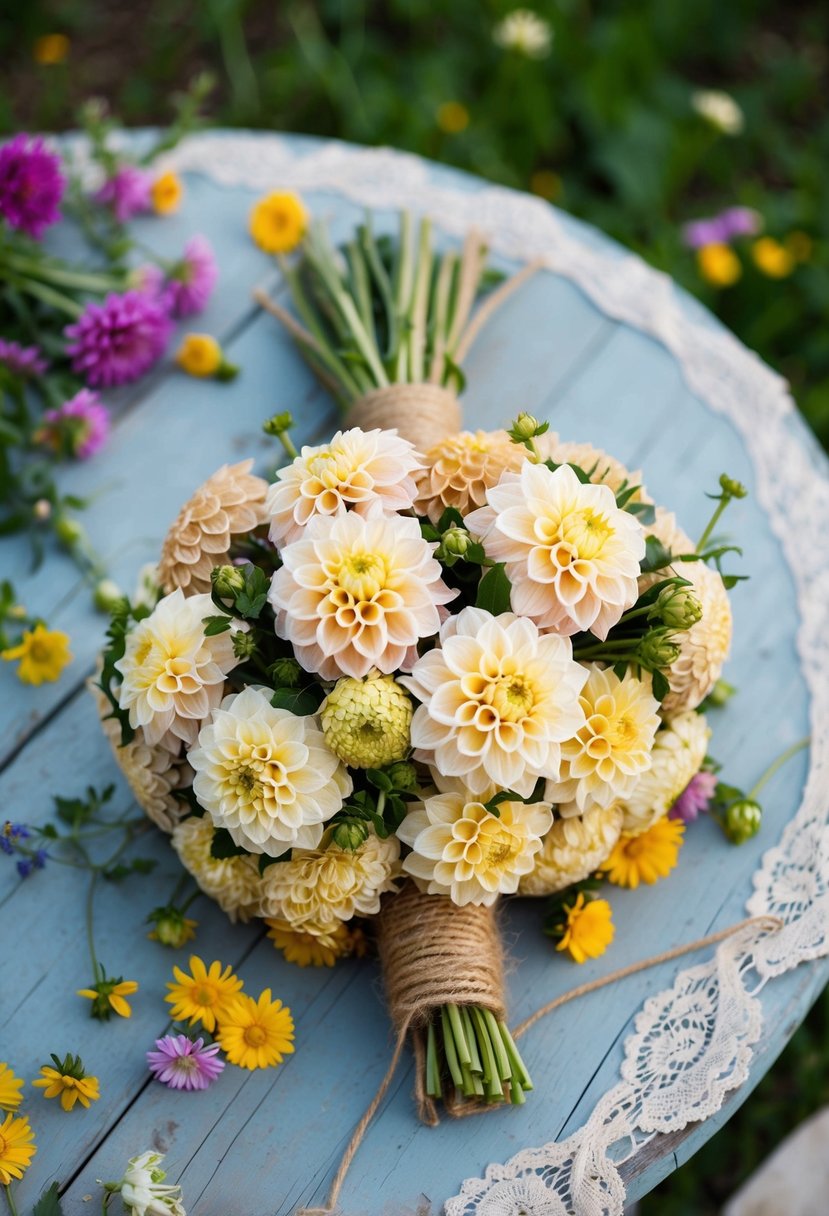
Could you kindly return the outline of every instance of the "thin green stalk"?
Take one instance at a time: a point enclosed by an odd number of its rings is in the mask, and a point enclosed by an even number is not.
[[[503,1096],[503,1088],[496,1063],[494,1052],[487,1030],[481,1009],[474,1005],[471,1010],[471,1014],[476,1027],[476,1035],[484,1065],[484,1076],[487,1092],[489,1097]]]
[[[512,1063],[514,1073],[524,1090],[532,1090],[533,1086],[531,1079],[518,1049],[505,1022],[501,1021],[498,1023],[503,1043]]]
[[[368,271],[362,249],[355,239],[347,245],[347,254],[354,294],[363,324],[374,348],[379,349],[374,320]]]
[[[5,1184],[4,1189],[9,1210],[12,1216],[19,1216],[19,1214],[13,1194],[11,1184]]]
[[[410,371],[412,383],[424,381],[425,372],[426,318],[433,257],[431,243],[431,223],[424,217],[420,224],[418,245],[417,264],[412,303],[412,318],[409,342],[410,348]]]
[[[810,745],[811,737],[807,736],[790,746],[773,761],[761,776],[747,795],[748,801],[756,801],[758,794],[767,783],[787,761]]]
[[[433,311],[434,323],[432,364],[430,370],[430,379],[437,382],[442,381],[444,368],[446,345],[448,334],[449,301],[453,272],[458,257],[451,251],[442,256],[435,282]]]
[[[470,1052],[471,1059],[470,1068],[473,1073],[483,1074],[483,1067],[479,1053],[470,1015],[468,1006],[461,1006],[460,1011],[464,1026],[465,1033]]]
[[[355,305],[336,267],[335,253],[321,236],[315,240],[311,238],[306,247],[306,257],[320,276],[333,304],[339,312],[349,334],[366,363],[378,387],[386,386],[389,382],[375,346],[373,346]]]
[[[97,869],[91,873],[87,894],[85,918],[86,926],[87,942],[91,961],[94,980],[96,983],[100,975],[94,941],[94,895],[98,874]]]
[[[318,317],[308,302],[298,274],[284,259],[280,259],[280,267],[284,278],[289,288],[294,305],[306,327],[317,342],[318,347],[306,348],[309,361],[315,360],[322,364],[341,384],[347,397],[353,399],[360,395],[360,390],[350,371],[332,350]]]
[[[386,314],[388,334],[387,347],[385,354],[385,363],[388,371],[390,361],[396,352],[398,335],[391,282],[380,257],[374,237],[369,218],[366,224],[360,228],[360,237],[365,257],[372,276],[383,303]]]
[[[467,1066],[471,1065],[471,1057],[458,1007],[456,1004],[451,1003],[446,1006],[459,1061]]]
[[[400,333],[394,381],[399,383],[408,382],[407,366],[408,345],[405,338],[408,332],[413,273],[411,238],[411,217],[407,211],[403,211],[400,217],[399,242],[394,289],[396,314]]]
[[[82,306],[69,297],[44,283],[28,278],[20,277],[16,282],[21,289],[46,304],[64,313],[74,319],[80,317],[84,310]]]
[[[59,286],[97,293],[121,289],[124,285],[124,278],[88,272],[76,271],[70,268],[53,264],[48,261],[42,262],[13,252],[0,255],[0,265],[4,264],[14,271],[28,278],[32,278]]]
[[[482,1015],[487,1027],[495,1056],[501,1081],[509,1081],[512,1075],[512,1069],[508,1054],[505,1049],[496,1020],[491,1010],[483,1009]]]
[[[447,1007],[443,1006],[440,1012],[445,1056],[448,1068],[454,1084],[459,1089],[463,1089],[464,1081],[462,1071],[458,1059]]]
[[[434,1021],[430,1021],[428,1026],[427,1035],[426,1063],[427,1083],[427,1092],[431,1097],[440,1098],[442,1094],[439,1068],[437,1058],[437,1052],[436,1035]]]

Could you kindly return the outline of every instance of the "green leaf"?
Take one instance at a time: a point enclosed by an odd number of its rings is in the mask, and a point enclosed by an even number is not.
[[[478,589],[476,600],[476,606],[485,610],[494,615],[510,611],[510,599],[511,585],[505,571],[504,563],[499,563],[487,571],[481,579]]]
[[[655,670],[652,674],[652,680],[653,694],[656,699],[661,702],[667,695],[670,690],[669,682],[663,672],[659,670]]]
[[[53,1182],[41,1195],[32,1210],[32,1216],[63,1216],[63,1209],[60,1198],[58,1182]]]
[[[284,709],[298,716],[304,716],[316,713],[321,702],[322,696],[322,690],[317,685],[313,689],[297,689],[285,687],[276,689],[271,699],[271,704],[276,708]]]
[[[636,502],[628,503],[625,509],[630,513],[637,517],[640,523],[646,526],[652,525],[656,519],[656,514],[654,505],[650,503]]]
[[[230,629],[231,625],[231,617],[215,615],[204,618],[204,622],[205,628],[204,632],[206,637],[216,636]]]
[[[464,527],[464,521],[460,512],[455,507],[447,507],[442,514],[438,522],[437,528],[440,534],[445,533],[451,526]]]
[[[646,541],[646,553],[640,564],[641,573],[648,573],[663,569],[671,564],[672,556],[669,549],[655,536],[647,536]]]
[[[391,793],[394,787],[391,778],[385,773],[377,769],[368,769],[366,772],[366,777],[369,782],[378,789],[387,794]]]

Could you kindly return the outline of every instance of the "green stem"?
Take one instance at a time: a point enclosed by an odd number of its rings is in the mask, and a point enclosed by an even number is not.
[[[19,1214],[10,1184],[6,1184],[4,1187],[7,1202],[11,1216],[19,1216]]]
[[[85,919],[86,923],[87,942],[93,971],[94,982],[97,982],[100,976],[94,942],[94,893],[98,875],[97,871],[91,873],[87,894]]]
[[[20,278],[17,283],[21,290],[74,319],[80,317],[84,311],[82,306],[65,294],[54,289],[45,284],[32,279]]]
[[[776,758],[761,776],[747,795],[747,800],[756,801],[758,794],[767,783],[787,761],[810,745],[811,740],[809,735],[793,744]]]
[[[710,537],[718,521],[731,500],[731,495],[724,492],[706,527],[696,546],[696,553],[698,554],[702,552],[706,543]]]
[[[76,271],[70,268],[36,260],[16,253],[8,253],[2,256],[2,262],[15,272],[34,279],[59,286],[97,293],[122,289],[124,285],[124,279],[115,276]]]

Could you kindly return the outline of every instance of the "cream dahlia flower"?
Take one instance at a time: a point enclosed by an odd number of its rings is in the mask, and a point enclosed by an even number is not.
[[[558,464],[568,463],[576,465],[588,474],[592,483],[607,485],[616,495],[623,486],[641,488],[633,496],[633,501],[650,501],[643,486],[641,471],[631,471],[619,460],[591,444],[563,441],[555,432],[547,432],[533,440],[540,461],[551,460]]]
[[[568,636],[588,629],[602,640],[638,597],[637,581],[640,563],[646,552],[643,527],[633,515],[617,507],[613,491],[604,485],[582,484],[567,464],[552,471],[545,465],[525,461],[519,473],[504,473],[498,485],[488,492],[488,505],[468,515],[466,522],[471,532],[481,538],[488,556],[504,563],[512,585],[511,604],[515,612],[533,619],[540,627]]]
[[[249,472],[254,460],[247,460],[230,466],[225,465],[209,478],[183,507],[165,538],[158,570],[158,580],[167,592],[180,587],[186,595],[210,592],[210,569],[227,561],[233,537],[252,531],[265,521],[264,501],[268,483]]]
[[[658,701],[653,697],[650,678],[638,679],[628,671],[621,679],[612,671],[591,663],[587,668],[589,675],[579,699],[586,721],[579,731],[562,745],[562,766],[559,780],[546,782],[545,798],[554,803],[575,802],[580,814],[594,803],[606,808],[613,801],[630,793],[640,776],[650,765],[650,753],[660,722]]]
[[[662,713],[672,715],[698,707],[712,689],[719,678],[730,650],[733,623],[729,597],[720,573],[700,561],[679,563],[679,573],[692,583],[690,590],[698,599],[702,607],[702,618],[688,629],[677,633],[673,639],[680,646],[680,654],[666,673],[671,690],[662,702]]]
[[[395,889],[395,881],[399,874],[399,844],[395,835],[382,840],[372,832],[356,850],[343,849],[332,843],[312,851],[296,851],[291,860],[270,865],[264,870],[262,902],[264,916],[285,921],[292,927],[317,936],[336,932],[338,925],[357,915],[370,916],[379,912],[381,894]]]
[[[218,827],[226,828],[236,844],[256,854],[279,856],[290,848],[315,848],[321,840],[324,822],[337,812],[352,788],[351,778],[327,746],[315,719],[273,707],[263,691],[250,685],[243,692],[226,697],[199,733],[198,746],[190,750],[188,759],[195,772],[193,792]]]
[[[410,810],[396,834],[413,849],[403,862],[403,868],[425,893],[450,897],[455,904],[492,905],[499,895],[515,893],[522,876],[531,872],[535,856],[542,847],[542,838],[552,825],[552,813],[548,803],[526,804],[520,801],[499,803],[497,818],[470,792],[436,794]]]
[[[412,721],[412,743],[416,749],[415,758],[433,765],[447,776],[460,776],[473,793],[480,794],[490,783],[528,797],[539,777],[558,778],[562,743],[572,738],[585,724],[578,696],[588,676],[585,669],[573,661],[570,640],[553,635],[541,635],[532,621],[507,613],[494,617],[482,609],[468,607],[443,623],[439,648],[427,652],[416,662],[410,677],[401,677],[401,681],[421,702]]]
[[[177,739],[191,746],[197,738],[199,725],[220,702],[226,676],[240,661],[234,653],[231,630],[212,637],[205,637],[204,618],[216,612],[210,595],[194,595],[187,598],[178,590],[160,600],[150,615],[136,624],[127,637],[125,654],[115,665],[123,680],[118,696],[120,706],[129,712],[130,724],[135,728],[141,727],[150,746],[163,742],[173,750]]]
[[[631,792],[620,804],[623,815],[623,831],[628,835],[639,835],[665,816],[701,767],[705,758],[710,732],[704,716],[693,711],[686,711],[674,717],[657,734],[651,754],[651,768],[641,776]]]
[[[320,707],[320,720],[326,743],[333,753],[346,764],[356,768],[376,768],[404,758],[410,746],[410,728],[414,707],[407,692],[392,676],[372,672],[363,680],[346,677],[339,680]]]
[[[380,430],[364,431],[355,428],[337,432],[329,443],[317,447],[304,446],[299,456],[277,473],[277,482],[268,488],[266,507],[270,522],[270,538],[278,548],[299,539],[305,526],[314,515],[335,515],[348,507],[363,513],[372,502],[379,501],[387,512],[403,511],[411,507],[416,494],[414,473],[421,468],[419,457],[413,445],[393,432]]]
[[[440,622],[438,607],[457,595],[442,582],[440,567],[415,518],[385,514],[375,502],[364,516],[354,512],[313,518],[300,539],[282,550],[283,565],[273,576],[270,593],[278,636],[291,642],[301,666],[329,681],[343,675],[361,678],[373,668],[387,674],[412,661],[418,640],[437,634]]]
[[[261,883],[257,860],[248,856],[239,856],[223,859],[213,858],[210,850],[216,830],[209,816],[188,818],[177,825],[172,834],[172,843],[183,865],[206,895],[216,901],[232,922],[240,921],[245,922],[259,915]]]
[[[436,524],[447,507],[455,508],[464,516],[470,511],[485,504],[487,491],[497,484],[503,472],[519,470],[527,455],[526,449],[514,443],[503,430],[488,432],[480,430],[476,432],[462,432],[448,436],[430,450],[425,457],[426,468],[417,478],[417,499],[414,505],[417,514],[426,515]]]
[[[609,807],[592,806],[582,815],[564,819],[556,819],[543,841],[541,850],[535,855],[533,871],[522,877],[518,890],[518,895],[533,896],[548,896],[585,879],[598,869],[611,853],[621,833],[622,813],[618,805],[612,803]]]

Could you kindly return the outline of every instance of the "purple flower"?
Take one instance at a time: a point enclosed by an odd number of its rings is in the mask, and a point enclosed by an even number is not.
[[[125,223],[134,216],[151,210],[151,190],[152,180],[149,174],[133,165],[125,164],[120,166],[95,194],[95,201],[110,208],[118,222]]]
[[[120,385],[136,379],[149,369],[163,354],[171,332],[171,323],[162,303],[157,299],[135,289],[120,295],[111,294],[101,303],[89,302],[79,320],[64,331],[71,341],[66,350],[72,359],[72,369],[94,387]]]
[[[218,276],[216,263],[210,243],[202,236],[196,235],[187,242],[181,261],[176,264],[170,274],[166,289],[170,302],[170,310],[173,316],[182,318],[202,311],[210,298]]]
[[[698,249],[711,244],[725,244],[737,237],[756,234],[762,227],[762,217],[751,208],[736,206],[727,209],[717,215],[690,222],[683,227],[682,234],[684,244],[690,249]]]
[[[147,1052],[147,1060],[150,1071],[156,1079],[174,1089],[195,1090],[205,1090],[218,1077],[225,1067],[224,1060],[217,1058],[219,1043],[205,1047],[202,1038],[192,1040],[183,1034],[163,1036],[155,1041],[156,1050]]]
[[[669,813],[669,819],[680,819],[686,823],[694,822],[700,813],[706,813],[714,796],[717,780],[715,774],[706,770],[700,770],[691,780],[682,793],[673,805]]]
[[[750,208],[742,206],[735,206],[722,212],[718,219],[730,238],[755,235],[760,232],[763,226],[762,218],[758,212]]]
[[[0,148],[0,212],[10,227],[24,232],[38,240],[45,229],[60,219],[60,207],[65,185],[60,169],[59,157],[46,149],[42,139],[20,134]]]
[[[109,434],[110,426],[109,413],[94,391],[84,389],[55,409],[45,411],[42,424],[36,434],[37,441],[50,447],[58,454],[83,459],[91,457],[103,447]]]
[[[48,367],[48,363],[37,346],[24,347],[16,341],[10,341],[0,338],[0,364],[4,365],[12,373],[22,377],[31,377],[43,375]]]

